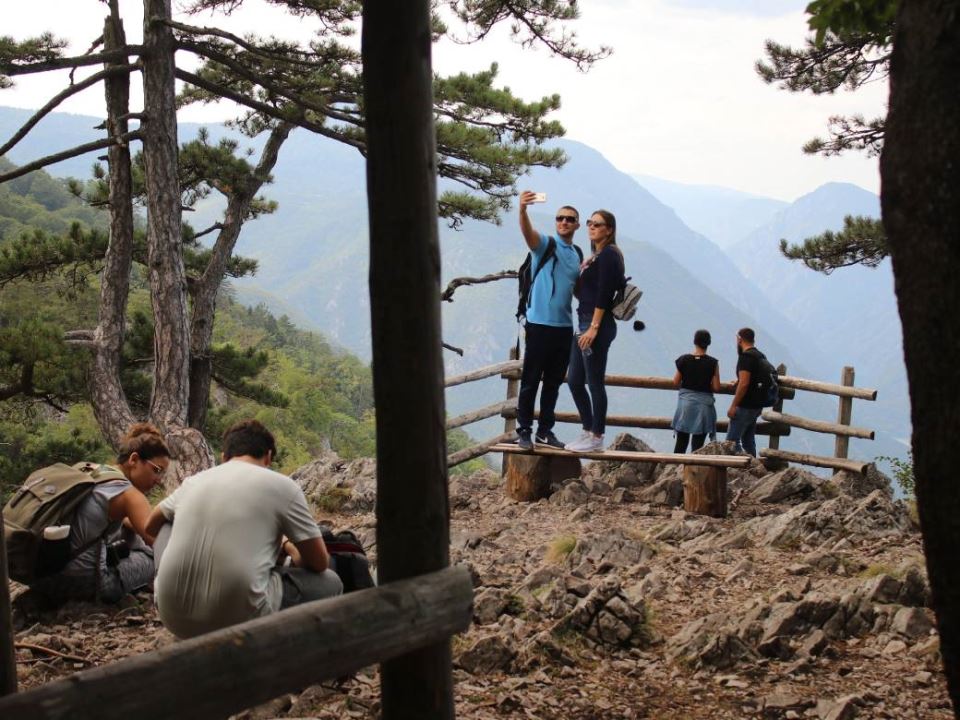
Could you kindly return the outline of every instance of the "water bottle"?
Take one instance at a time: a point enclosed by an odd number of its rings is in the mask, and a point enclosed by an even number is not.
[[[583,357],[590,357],[592,354],[592,347],[589,346],[585,348],[581,348],[581,350]],[[576,336],[577,341],[579,344],[579,339],[582,333],[577,331]]]

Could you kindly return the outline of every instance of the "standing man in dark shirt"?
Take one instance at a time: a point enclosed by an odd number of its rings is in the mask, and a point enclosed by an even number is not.
[[[542,385],[540,396],[540,412],[536,443],[562,449],[563,444],[553,433],[556,401],[568,366],[573,335],[572,300],[574,285],[579,275],[581,258],[572,238],[580,225],[578,211],[568,205],[557,210],[555,250],[535,279],[530,289],[529,302],[526,312],[524,359],[518,396],[517,429],[517,445],[526,451],[533,448],[532,431],[534,408],[538,386]],[[528,206],[536,200],[536,193],[524,191],[519,196],[519,217],[521,232],[533,258],[530,270],[535,273],[543,260],[551,239],[534,229],[527,213]]]
[[[762,368],[760,361],[762,355],[755,347],[755,332],[749,328],[741,328],[737,334],[737,349],[738,355],[736,392],[727,414],[730,419],[727,440],[736,442],[736,451],[745,451],[756,458],[755,428],[757,420],[762,411],[764,398],[763,388],[759,381]]]

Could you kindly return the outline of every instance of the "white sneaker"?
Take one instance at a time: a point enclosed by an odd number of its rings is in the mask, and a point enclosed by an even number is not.
[[[578,437],[565,445],[564,448],[569,451],[577,451],[574,446],[579,446],[585,442],[594,436],[591,432],[584,430]]]
[[[602,452],[604,448],[604,438],[602,435],[598,436],[591,433],[585,433],[584,437],[565,446],[567,450],[574,452]]]

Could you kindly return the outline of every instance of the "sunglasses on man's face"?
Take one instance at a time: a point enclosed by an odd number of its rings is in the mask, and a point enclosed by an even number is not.
[[[578,219],[574,216],[558,215],[555,219],[558,224],[564,222],[574,224],[578,222]]]

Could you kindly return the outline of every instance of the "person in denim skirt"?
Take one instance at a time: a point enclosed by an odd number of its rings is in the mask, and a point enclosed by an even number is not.
[[[571,347],[568,375],[568,383],[580,416],[583,431],[580,437],[565,446],[567,450],[578,452],[603,451],[607,406],[605,375],[609,348],[617,334],[616,322],[611,312],[614,296],[623,285],[625,268],[623,256],[616,244],[616,220],[613,214],[605,210],[596,210],[586,224],[593,254],[581,264],[578,300],[578,332]]]
[[[672,383],[679,389],[677,408],[671,426],[676,433],[675,453],[685,453],[689,443],[691,451],[695,451],[702,447],[707,436],[715,439],[717,419],[714,394],[720,390],[719,367],[718,361],[706,353],[712,339],[708,330],[700,329],[695,332],[693,353],[681,355],[676,361],[676,372]]]

